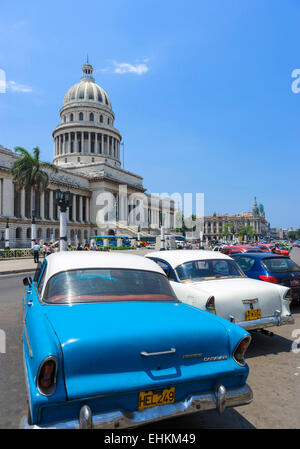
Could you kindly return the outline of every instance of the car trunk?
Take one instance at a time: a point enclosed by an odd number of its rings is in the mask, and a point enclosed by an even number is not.
[[[248,278],[233,278],[231,279],[221,279],[210,281],[205,281],[189,284],[195,288],[204,289],[215,297],[216,310],[216,314],[226,319],[230,320],[230,316],[233,315],[236,323],[241,322],[246,320],[246,311],[253,309],[261,309],[261,318],[266,317],[274,316],[276,310],[282,311],[280,294],[275,285],[272,285],[266,282],[256,280]]]
[[[48,306],[46,314],[61,344],[62,349],[65,381],[68,398],[75,399],[138,390],[146,390],[154,387],[159,388],[164,385],[182,381],[183,373],[186,381],[192,381],[207,376],[207,363],[203,363],[203,357],[185,360],[184,355],[202,354],[208,357],[221,356],[228,356],[229,346],[227,332],[222,324],[207,312],[198,311],[191,307],[180,303],[154,302],[128,302],[119,303],[78,304],[71,306]],[[144,353],[167,352],[166,354],[154,355],[141,355]],[[220,369],[222,370],[222,363],[218,361]],[[201,363],[205,367],[201,371]]]

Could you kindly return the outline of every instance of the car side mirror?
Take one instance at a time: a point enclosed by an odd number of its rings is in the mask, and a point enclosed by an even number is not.
[[[32,285],[31,284],[31,278],[26,277],[23,279],[23,283],[25,287],[28,286]]]

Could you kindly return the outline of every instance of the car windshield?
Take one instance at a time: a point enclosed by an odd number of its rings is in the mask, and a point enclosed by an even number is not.
[[[279,258],[281,257],[275,258],[276,257],[272,258],[263,259],[263,263],[265,267],[269,273],[277,273],[296,272],[300,272],[300,267],[294,262],[290,259],[286,257],[287,258]]]
[[[208,260],[199,260],[187,262],[177,267],[176,269],[179,279],[183,282],[193,282],[209,280],[230,278],[235,277],[245,277],[235,262],[231,260],[215,259],[210,259]]]
[[[84,269],[82,270],[72,270],[59,273],[51,277],[48,282],[45,291],[43,299],[45,302],[53,304],[68,304],[79,303],[102,302],[139,301],[168,301],[177,302],[177,299],[171,288],[167,279],[164,275],[155,272],[129,269]]]

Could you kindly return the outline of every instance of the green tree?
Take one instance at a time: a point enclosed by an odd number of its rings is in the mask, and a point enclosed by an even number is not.
[[[31,213],[35,207],[35,196],[37,191],[44,191],[47,187],[49,183],[49,176],[46,170],[50,170],[54,172],[59,172],[56,166],[50,163],[40,161],[40,149],[37,147],[33,148],[33,155],[31,154],[25,149],[21,147],[15,147],[15,152],[21,154],[22,158],[16,161],[11,168],[12,177],[17,189],[20,190],[30,187],[33,193],[31,197]]]
[[[231,233],[231,228],[233,228],[233,223],[229,222],[225,223],[224,227],[224,231],[222,233],[223,236],[228,237]]]

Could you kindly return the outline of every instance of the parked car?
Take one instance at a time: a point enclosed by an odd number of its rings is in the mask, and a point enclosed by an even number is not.
[[[262,250],[255,246],[243,245],[235,245],[233,246],[224,246],[220,251],[224,254],[230,255],[233,254],[248,252],[262,252]]]
[[[65,252],[51,255],[37,269],[34,279],[24,278],[26,289],[23,300],[24,320],[23,336],[24,344],[24,365],[29,407],[28,417],[23,419],[22,428],[113,428],[134,427],[141,424],[183,414],[213,409],[222,412],[225,408],[246,404],[252,401],[252,391],[246,382],[249,369],[243,357],[251,339],[248,332],[220,318],[180,302],[176,297],[164,272],[155,262],[140,256],[108,253],[86,252]]]
[[[274,254],[265,254],[267,253],[259,254],[248,253],[246,254],[237,254],[232,256],[239,266],[248,277],[273,283],[282,285],[291,288],[291,295],[293,302],[300,301],[300,267],[294,262],[290,258]]]
[[[255,246],[262,250],[264,252],[272,252],[272,247],[273,249],[275,245],[271,244],[256,244]]]
[[[273,249],[272,247],[272,252],[275,254],[283,255],[284,256],[289,256],[289,252],[288,248],[282,245],[275,245]]]
[[[287,287],[247,278],[234,260],[230,257],[220,252],[206,251],[198,251],[185,252],[173,251],[153,252],[146,255],[160,265],[167,275],[177,297],[182,301],[213,313],[227,320],[234,322],[245,329],[250,330],[264,329],[268,327],[294,323],[290,310],[291,290]]]

